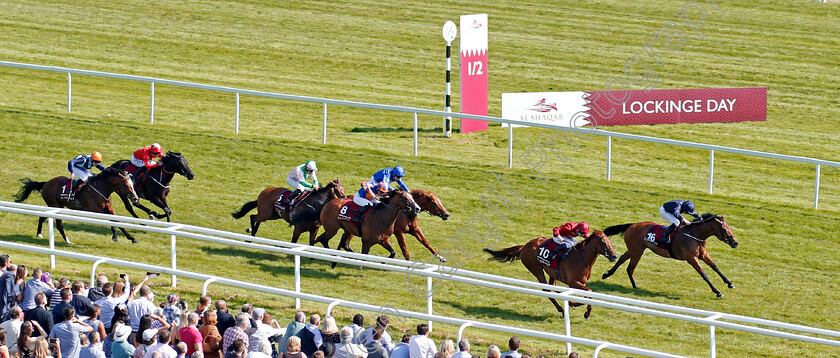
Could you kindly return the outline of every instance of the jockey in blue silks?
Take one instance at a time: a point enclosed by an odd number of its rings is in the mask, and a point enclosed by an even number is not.
[[[360,206],[368,208],[380,202],[376,197],[395,189],[389,184],[395,182],[399,185],[400,189],[405,191],[409,191],[409,189],[402,179],[406,174],[404,168],[400,166],[396,166],[393,168],[386,168],[374,173],[370,180],[362,183],[360,189],[354,197],[353,201]],[[357,219],[362,218],[360,214]]]
[[[663,234],[663,240],[668,243],[669,239],[669,234],[679,226],[681,225],[687,225],[691,223],[680,214],[687,214],[691,215],[699,221],[702,217],[695,212],[695,205],[692,201],[672,200],[662,204],[659,210],[660,216],[671,224]]]
[[[93,175],[90,171],[91,167],[96,167],[101,171],[107,169],[101,164],[102,156],[98,151],[94,151],[91,155],[79,155],[68,162],[68,170],[71,174],[71,183],[68,194],[71,199],[74,195],[75,185],[76,179],[80,179],[83,185]]]

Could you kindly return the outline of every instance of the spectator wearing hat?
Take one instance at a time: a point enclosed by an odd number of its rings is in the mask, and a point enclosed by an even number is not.
[[[203,352],[203,339],[201,333],[196,327],[199,320],[198,314],[194,312],[190,312],[186,318],[186,327],[181,328],[178,332],[181,342],[186,344],[185,356],[191,356],[195,351]]]
[[[178,294],[172,293],[168,295],[167,300],[168,305],[163,308],[163,315],[166,319],[169,324],[175,326],[180,326],[180,317],[182,312],[177,304],[181,297]]]
[[[245,331],[249,337],[249,351],[260,351],[259,345],[264,342],[269,348],[269,355],[271,354],[270,347],[270,339],[282,336],[285,332],[284,330],[276,328],[262,322],[265,316],[265,309],[257,307],[252,310],[252,322],[255,325]]]
[[[154,339],[154,335],[157,334],[157,343],[151,345],[148,348],[144,358],[152,358],[152,354],[159,351],[163,358],[176,358],[177,354],[173,348],[169,345],[171,337],[169,330],[158,331],[153,329],[150,329],[143,332],[144,340],[149,341]],[[151,339],[147,339],[147,334],[152,335]]]
[[[127,341],[130,334],[131,334],[131,327],[122,323],[117,323],[113,330],[113,339],[114,341],[111,346],[111,358],[131,358],[135,352],[135,347]]]
[[[76,317],[74,307],[64,307],[62,312],[64,319],[61,323],[56,324],[50,333],[50,337],[59,339],[60,345],[60,350],[63,358],[79,358],[79,354],[81,347],[80,334],[91,332],[93,328],[82,322]]]

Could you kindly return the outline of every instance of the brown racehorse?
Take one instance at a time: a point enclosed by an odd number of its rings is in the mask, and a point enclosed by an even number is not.
[[[46,182],[37,182],[27,178],[20,181],[24,184],[15,197],[15,202],[23,202],[28,198],[32,191],[40,191],[45,203],[51,207],[62,208],[66,206],[71,209],[75,209],[100,213],[107,213],[115,215],[109,195],[116,191],[129,197],[133,201],[140,201],[133,188],[132,180],[126,172],[112,168],[107,168],[101,173],[90,178],[84,186],[78,190],[75,196],[80,206],[68,205],[68,201],[59,198],[68,178],[64,176],[56,177]],[[71,243],[64,231],[63,220],[57,218],[56,223],[59,231],[65,241]],[[39,217],[37,236],[42,238],[42,226],[47,217]],[[139,242],[123,228],[119,228],[127,238],[134,243]],[[111,226],[112,240],[117,241],[117,233],[115,228]]]
[[[551,238],[538,237],[523,245],[519,245],[496,251],[485,248],[484,251],[493,255],[488,259],[503,262],[511,262],[520,259],[525,267],[535,276],[540,283],[547,283],[544,274],[548,274],[549,278],[548,284],[556,285],[558,280],[573,288],[591,291],[586,285],[598,255],[603,255],[612,262],[616,260],[617,256],[608,237],[601,231],[595,230],[588,238],[578,243],[565,259],[561,261],[558,271],[541,264],[537,259],[540,245]],[[563,307],[553,298],[549,298],[559,312],[564,315]],[[587,309],[584,315],[585,319],[589,317],[592,309],[591,305],[587,305]],[[570,302],[570,306],[581,306],[581,303]],[[544,257],[549,254],[545,251]]]
[[[405,238],[405,234],[408,233],[415,237],[422,244],[441,262],[446,262],[446,259],[437,252],[429,243],[419,226],[418,219],[418,215],[411,212],[401,211],[394,225],[394,229],[393,233],[396,237],[401,250],[406,260],[410,260]],[[412,197],[421,209],[421,212],[425,211],[434,216],[438,216],[444,221],[448,219],[450,215],[448,211],[443,206],[436,194],[418,189],[412,189],[411,192]],[[352,200],[353,196],[347,198]],[[352,239],[352,234],[348,241]]]
[[[389,251],[389,258],[393,258],[396,254],[389,242],[390,237],[394,231],[394,224],[401,211],[411,212],[416,215],[420,212],[420,208],[408,192],[395,190],[387,193],[379,204],[371,208],[361,223],[362,233],[362,253],[368,254],[371,247],[377,244],[381,245]],[[320,242],[323,246],[329,248],[328,243],[330,239],[335,236],[339,229],[345,230],[338,248],[352,252],[348,244],[349,238],[353,236],[360,236],[357,226],[350,222],[337,220],[337,216],[343,204],[351,200],[346,198],[339,198],[331,201],[326,204],[320,214],[320,220],[324,227],[324,231],[316,240],[312,241],[310,245]]]
[[[687,261],[701,276],[705,280],[717,297],[724,296],[713,285],[705,272],[700,265],[699,260],[704,262],[717,272],[729,288],[735,288],[733,284],[728,280],[711,259],[706,249],[706,239],[713,235],[733,248],[738,247],[738,242],[734,237],[728,224],[723,216],[705,213],[700,220],[697,220],[677,231],[672,242],[670,252],[644,240],[650,227],[658,224],[651,222],[632,223],[608,227],[604,231],[606,235],[611,236],[623,232],[627,251],[620,257],[618,262],[601,278],[605,279],[615,273],[616,269],[629,258],[630,262],[627,268],[627,272],[633,288],[637,288],[633,275],[635,269],[645,250],[649,249],[662,257],[669,257],[679,260]]]
[[[338,178],[326,185],[311,193],[305,198],[296,204],[291,213],[287,212],[278,213],[274,205],[281,195],[290,189],[279,187],[270,187],[265,189],[258,195],[258,199],[244,204],[239,211],[232,213],[233,218],[241,218],[256,207],[259,213],[250,216],[250,227],[245,230],[255,236],[262,222],[270,220],[283,219],[295,227],[291,243],[296,243],[303,232],[309,232],[311,242],[313,241],[320,226],[318,220],[321,208],[327,202],[332,199],[345,197],[345,192]]]

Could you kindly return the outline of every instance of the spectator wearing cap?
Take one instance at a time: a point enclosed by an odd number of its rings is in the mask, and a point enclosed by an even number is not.
[[[113,339],[114,341],[111,346],[111,358],[132,358],[135,352],[135,348],[132,344],[128,343],[128,338],[131,333],[131,327],[122,323],[117,323],[113,329]]]
[[[305,314],[302,310],[295,313],[294,321],[290,322],[286,328],[284,337],[281,341],[279,347],[283,350],[286,345],[288,338],[292,336],[296,336],[305,326],[304,319],[305,321]]]
[[[168,305],[163,308],[163,315],[169,324],[175,326],[180,326],[180,317],[182,312],[177,304],[181,297],[178,294],[172,293],[167,296],[167,301]]]
[[[217,322],[216,326],[219,332],[223,337],[226,332],[226,330],[236,325],[234,317],[228,311],[226,302],[223,300],[219,300],[215,302],[215,306],[217,315]]]
[[[46,296],[44,292],[41,292],[35,295],[35,299],[36,307],[25,312],[24,317],[24,321],[34,321],[38,322],[45,332],[42,333],[49,334],[54,325],[54,322],[52,314],[46,310]],[[34,334],[39,335],[36,331]]]
[[[143,358],[152,358],[152,354],[155,352],[160,352],[162,358],[176,358],[177,354],[173,348],[169,345],[171,336],[169,330],[163,330],[161,331],[150,329],[143,332],[144,340],[149,341],[154,339],[154,335],[157,334],[157,343],[153,344],[149,346]],[[151,335],[152,339],[147,339],[147,334]]]
[[[433,340],[428,338],[429,330],[428,324],[424,323],[417,326],[417,332],[418,334],[411,337],[409,343],[409,352],[411,358],[433,358],[437,352],[437,348]]]
[[[459,351],[452,356],[452,358],[470,358],[473,356],[469,353],[471,347],[468,339],[464,338],[458,343]]]
[[[366,345],[372,341],[373,332],[375,327],[383,327],[383,332],[382,337],[380,341],[381,345],[390,353],[395,348],[389,333],[386,331],[390,323],[388,316],[383,315],[376,318],[376,325],[370,328],[364,332],[359,340],[362,345]]]
[[[390,353],[389,358],[410,358],[409,349],[409,342],[412,334],[404,334],[402,337],[401,342],[396,344],[394,350]],[[471,358],[471,356],[467,355],[466,358]]]
[[[96,278],[96,286],[89,289],[87,297],[88,297],[90,301],[94,302],[100,299],[105,296],[105,295],[102,289],[105,284],[109,282],[108,277],[104,275],[101,275]]]
[[[63,308],[62,313],[64,318],[62,322],[55,325],[53,329],[50,333],[50,337],[57,338],[60,343],[60,350],[63,358],[79,358],[79,354],[81,347],[80,334],[91,332],[93,328],[79,320],[75,315],[75,308],[68,306]]]
[[[223,351],[226,355],[229,348],[235,341],[240,339],[244,342],[248,342],[249,338],[245,331],[245,329],[249,328],[250,318],[246,313],[237,313],[235,317],[235,326],[227,330],[223,335]],[[247,351],[247,343],[246,343],[245,351]]]
[[[245,331],[249,337],[249,344],[248,346],[250,351],[260,351],[260,344],[265,343],[269,348],[269,355],[271,354],[270,349],[270,340],[274,337],[280,337],[286,332],[281,329],[275,328],[267,324],[263,323],[263,321],[265,314],[265,309],[257,307],[253,309],[251,314],[252,318],[251,322],[255,325]]]
[[[87,318],[86,314],[87,314],[89,307],[92,303],[91,301],[84,292],[85,286],[85,282],[78,280],[73,282],[71,289],[72,291],[72,298],[70,302],[71,306],[75,309],[77,316],[84,316],[79,318],[81,319]]]
[[[319,327],[321,319],[319,314],[312,314],[310,317],[310,323],[306,325],[304,329],[298,332],[297,335],[301,340],[301,351],[308,356],[313,354],[323,343],[323,338]]]
[[[203,339],[201,333],[196,327],[199,320],[198,314],[194,312],[190,312],[186,318],[186,327],[181,328],[178,332],[181,342],[186,344],[186,356],[191,356],[195,351],[203,352]]]
[[[23,291],[24,295],[20,305],[24,312],[25,313],[36,308],[37,304],[34,297],[39,293],[43,293],[50,296],[52,295],[54,291],[50,284],[48,284],[42,281],[43,273],[42,269],[39,267],[32,272],[32,279],[28,280]]]
[[[501,354],[501,358],[521,358],[521,354],[518,351],[520,347],[520,341],[518,337],[514,336],[509,339],[509,351],[505,352]]]

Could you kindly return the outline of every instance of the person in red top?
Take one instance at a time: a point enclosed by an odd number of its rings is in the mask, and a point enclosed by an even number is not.
[[[135,166],[135,177],[145,168],[151,169],[159,165],[154,159],[163,157],[161,144],[155,143],[151,145],[137,150],[132,155],[130,159],[131,164]]]
[[[197,328],[196,328],[199,318],[198,314],[194,312],[190,312],[187,316],[187,326],[179,330],[179,335],[181,342],[185,342],[187,345],[186,357],[190,357],[196,351],[203,352],[203,339],[201,334]]]
[[[573,247],[578,243],[574,238],[578,236],[585,238],[589,237],[589,225],[585,222],[567,222],[553,229],[553,235],[552,239],[560,245],[550,252],[550,258],[555,259],[560,253],[559,260],[564,260]]]

